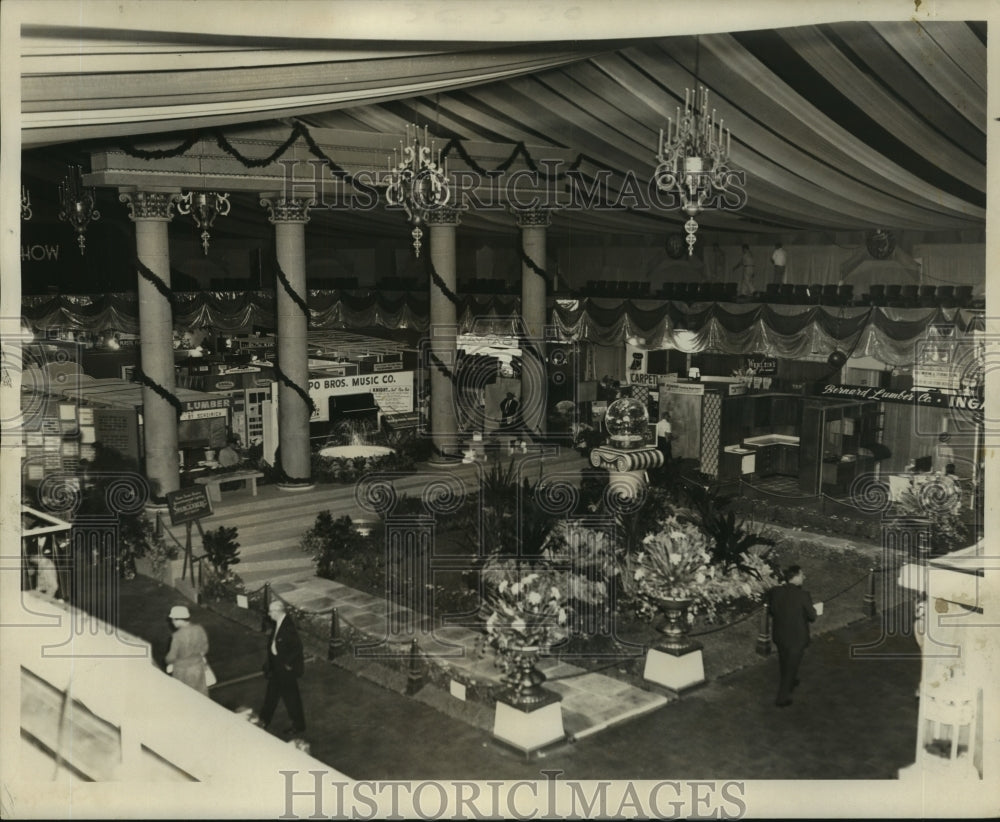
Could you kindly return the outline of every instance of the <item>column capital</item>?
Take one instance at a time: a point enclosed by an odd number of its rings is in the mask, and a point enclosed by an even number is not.
[[[516,208],[510,205],[509,210],[515,217],[518,228],[535,227],[548,227],[551,223],[552,208],[535,207],[524,209]]]
[[[128,205],[130,221],[144,220],[151,220],[170,221],[172,217],[172,205],[182,197],[179,191],[174,192],[133,190],[134,191],[120,191],[119,200]]]
[[[468,208],[460,207],[442,206],[426,211],[423,216],[424,220],[429,226],[438,225],[459,225],[461,214]]]
[[[316,204],[315,198],[294,198],[278,196],[271,197],[261,196],[260,204],[268,209],[268,218],[271,223],[304,223],[309,222],[308,209]]]

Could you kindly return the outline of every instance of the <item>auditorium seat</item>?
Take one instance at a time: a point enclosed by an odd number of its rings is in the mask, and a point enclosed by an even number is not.
[[[820,300],[822,305],[836,305],[838,301],[838,288],[837,284],[824,284],[822,290]]]
[[[766,285],[764,300],[769,303],[776,303],[780,301],[780,291],[778,283],[770,282]]]
[[[973,287],[970,285],[961,285],[955,287],[954,295],[956,304],[961,307],[966,307],[972,302]]]
[[[794,284],[793,289],[793,303],[800,305],[805,305],[811,303],[809,287],[807,284]]]
[[[869,288],[866,301],[868,305],[877,306],[882,306],[886,305],[886,286],[879,284],[871,284]]]
[[[838,305],[851,305],[853,301],[854,289],[853,284],[843,284],[838,287],[837,295]]]
[[[936,292],[936,286],[932,285],[923,285],[919,287],[918,298],[918,302],[921,307],[932,307],[937,305]]]

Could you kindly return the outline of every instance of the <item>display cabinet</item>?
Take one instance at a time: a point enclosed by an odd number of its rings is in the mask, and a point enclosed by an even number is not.
[[[877,441],[880,415],[879,403],[873,401],[829,400],[815,398],[806,401],[803,406],[800,434],[799,474],[801,491],[808,494],[826,494],[832,496],[846,496],[857,476],[874,471],[874,461],[869,446]]]

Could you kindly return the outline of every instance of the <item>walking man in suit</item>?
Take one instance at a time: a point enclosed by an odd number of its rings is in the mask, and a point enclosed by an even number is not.
[[[267,728],[280,699],[284,704],[292,725],[286,732],[295,737],[305,732],[305,722],[302,702],[298,686],[298,678],[302,676],[304,667],[303,647],[294,622],[286,612],[284,603],[279,599],[275,599],[270,603],[268,611],[270,619],[274,622],[274,628],[269,636],[264,673],[268,681],[264,702],[259,714],[261,727]]]
[[[769,609],[772,620],[772,637],[778,651],[780,675],[778,692],[775,703],[779,708],[792,704],[791,693],[798,683],[798,669],[810,640],[809,623],[816,619],[817,611],[812,602],[809,592],[801,588],[806,576],[798,565],[790,565],[785,572],[785,584],[772,588],[769,594]]]

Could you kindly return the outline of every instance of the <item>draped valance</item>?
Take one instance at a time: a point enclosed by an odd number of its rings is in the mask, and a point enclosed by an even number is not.
[[[984,311],[977,309],[933,307],[922,308],[773,305],[756,303],[688,303],[679,301],[600,299],[553,299],[550,320],[560,338],[607,346],[620,345],[633,336],[643,338],[650,349],[674,348],[688,352],[708,351],[732,354],[754,351],[786,358],[825,355],[838,348],[855,356],[871,356],[893,367],[913,364],[915,346],[931,324],[953,324],[961,334],[984,328]],[[312,330],[379,328],[425,332],[429,325],[428,296],[414,292],[310,291],[308,302]],[[22,314],[35,331],[70,330],[97,333],[107,330],[138,333],[138,302],[134,292],[102,295],[24,296]],[[173,321],[179,329],[207,328],[230,333],[275,328],[275,299],[272,291],[175,293]],[[514,296],[466,296],[456,308],[460,333],[472,333],[477,318],[517,316],[521,301]]]

